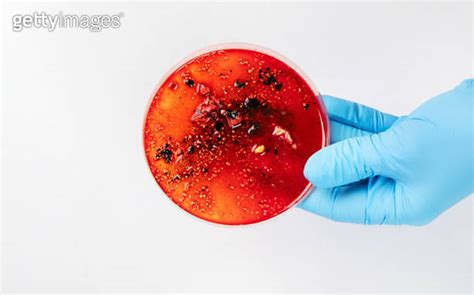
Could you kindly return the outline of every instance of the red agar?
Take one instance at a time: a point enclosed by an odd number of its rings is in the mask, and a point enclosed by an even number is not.
[[[304,196],[310,186],[303,174],[304,165],[309,156],[326,145],[328,125],[326,114],[317,95],[297,72],[279,59],[264,53],[246,49],[226,49],[207,52],[186,62],[171,74],[155,93],[147,113],[144,130],[144,142],[146,155],[151,172],[161,188],[173,202],[194,216],[216,223],[231,225],[249,224],[266,220],[283,212]]]

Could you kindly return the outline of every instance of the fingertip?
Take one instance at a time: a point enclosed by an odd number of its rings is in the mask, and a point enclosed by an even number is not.
[[[326,102],[330,103],[336,101],[340,101],[343,99],[329,95],[326,95],[322,94],[321,96],[324,102],[326,103]]]
[[[313,154],[306,162],[305,166],[304,167],[304,174],[305,178],[309,181],[314,185],[316,185],[317,173],[317,169],[315,169],[315,167],[317,164],[315,162],[315,158],[316,154]]]
[[[345,105],[346,101],[340,98],[335,97],[330,95],[323,95],[321,96],[325,106],[329,114],[337,113],[341,108],[341,107]]]
[[[313,189],[307,196],[296,205],[296,207],[312,213],[317,214],[317,208],[318,198],[316,195],[316,190],[319,190],[317,189]]]
[[[327,100],[328,102],[332,100],[334,98],[330,95],[326,95],[322,94],[321,97],[325,103]]]
[[[307,206],[304,204],[307,202],[305,202],[307,198],[302,199],[300,202],[299,201],[296,205],[297,208],[302,209],[308,211]]]
[[[321,188],[331,187],[331,184],[326,183],[328,178],[326,172],[328,169],[325,168],[327,163],[326,163],[324,154],[324,150],[320,150],[312,155],[307,161],[304,168],[304,174],[305,178],[309,181],[315,186]]]

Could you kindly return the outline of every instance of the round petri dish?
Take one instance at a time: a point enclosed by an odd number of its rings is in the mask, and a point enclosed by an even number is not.
[[[257,223],[275,217],[293,206],[313,188],[303,175],[304,165],[312,154],[328,144],[328,117],[319,93],[306,75],[287,59],[273,51],[255,45],[234,43],[214,46],[195,53],[187,58],[169,72],[154,91],[146,113],[143,134],[145,154],[151,172],[159,186],[172,201],[191,215],[210,222],[227,225],[241,225]]]

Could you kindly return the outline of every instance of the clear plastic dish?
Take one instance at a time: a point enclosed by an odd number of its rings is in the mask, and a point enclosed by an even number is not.
[[[312,82],[299,68],[286,58],[271,50],[255,45],[240,43],[226,43],[212,46],[198,51],[187,57],[165,75],[152,94],[145,118],[143,136],[146,159],[151,172],[159,186],[172,201],[185,211],[202,220],[224,225],[242,225],[258,223],[278,216],[303,199],[313,187],[303,176],[304,163],[311,154],[328,144],[329,127],[327,113],[319,93]]]

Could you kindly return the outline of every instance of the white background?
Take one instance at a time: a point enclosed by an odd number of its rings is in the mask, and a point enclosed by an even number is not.
[[[295,208],[271,222],[244,228],[219,227],[190,218],[179,210],[161,193],[148,170],[142,150],[142,123],[149,96],[159,80],[177,62],[192,51],[218,42],[239,41],[254,43],[274,49],[298,64],[313,80],[321,92],[351,99],[398,115],[405,114],[430,97],[453,87],[472,74],[472,4],[346,4],[342,3],[288,4],[97,4],[10,4],[4,12],[2,120],[3,125],[2,254],[3,287],[5,291],[280,291],[471,291],[472,272],[472,198],[467,198],[426,227],[362,226],[332,222]],[[32,28],[16,34],[10,30],[12,14],[40,11],[54,14],[60,10],[66,13],[113,14],[124,12],[121,29],[94,33],[78,29],[59,29],[52,33]]]

